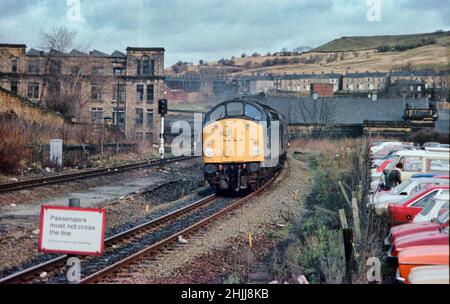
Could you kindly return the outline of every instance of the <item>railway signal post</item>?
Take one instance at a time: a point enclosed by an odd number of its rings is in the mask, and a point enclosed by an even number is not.
[[[164,115],[167,114],[168,108],[167,99],[160,99],[158,102],[158,112],[161,116],[161,121],[160,140],[160,145],[159,150],[161,160],[162,159],[164,159],[165,150],[164,147]]]

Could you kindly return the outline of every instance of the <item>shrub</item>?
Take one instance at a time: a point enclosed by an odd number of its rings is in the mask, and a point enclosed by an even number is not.
[[[377,49],[379,53],[382,53],[390,51],[391,48],[387,45],[381,45],[383,46],[379,46]]]
[[[26,159],[28,155],[28,151],[27,144],[24,134],[24,129],[20,127],[18,122],[3,121],[5,122],[0,122],[0,134],[3,134],[0,138],[0,171],[7,173],[19,173],[21,169],[25,168],[26,163]]]

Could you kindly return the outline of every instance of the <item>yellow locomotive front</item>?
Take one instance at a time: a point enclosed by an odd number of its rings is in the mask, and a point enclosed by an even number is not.
[[[206,114],[203,130],[203,157],[205,178],[217,192],[238,192],[245,189],[254,190],[261,184],[268,175],[268,170],[263,168],[266,156],[267,133],[265,129],[267,124],[268,116],[264,108],[256,102],[245,100],[236,99],[221,103]]]

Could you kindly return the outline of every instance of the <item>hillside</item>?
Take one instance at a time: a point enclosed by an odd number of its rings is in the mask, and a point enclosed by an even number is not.
[[[443,32],[439,33],[389,36],[355,37],[346,37],[334,40],[311,51],[291,56],[249,56],[232,58],[234,66],[224,66],[216,62],[210,62],[207,67],[195,65],[187,67],[190,73],[202,73],[205,69],[216,70],[218,74],[239,75],[248,75],[254,73],[293,74],[291,73],[332,72],[340,73],[370,71],[388,71],[398,69],[429,69],[446,70],[450,69],[450,32]],[[385,45],[392,47],[400,45],[414,45],[430,37],[434,39],[436,43],[411,48],[400,51],[389,49],[384,52],[378,52],[377,47]],[[167,68],[166,72],[170,74],[171,70]],[[236,71],[232,71],[234,67]]]
[[[333,40],[321,46],[317,47],[314,51],[326,52],[331,51],[341,51],[360,50],[375,49],[381,46],[389,46],[415,44],[426,39],[433,38],[435,39],[438,45],[445,46],[450,46],[450,31],[445,32],[440,32],[419,34],[405,35],[368,36],[343,37]]]

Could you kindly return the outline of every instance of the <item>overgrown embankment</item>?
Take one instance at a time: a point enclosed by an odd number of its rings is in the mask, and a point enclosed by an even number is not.
[[[357,140],[341,140],[337,141],[321,140],[294,143],[298,151],[294,157],[308,163],[313,175],[313,188],[305,203],[305,212],[291,229],[289,242],[284,251],[274,262],[278,271],[278,280],[282,281],[303,273],[310,283],[367,283],[365,272],[365,263],[368,256],[380,256],[380,244],[386,226],[381,220],[374,217],[371,211],[367,209],[367,195],[370,182],[368,173],[367,143],[362,139]],[[349,227],[354,231],[352,260],[349,264],[351,271],[351,277],[346,276],[346,266],[343,235],[339,214],[340,209],[344,210]]]
[[[49,158],[37,157],[43,154],[43,146],[49,144],[50,139],[56,138],[63,139],[64,144],[102,144],[106,143],[117,142],[122,136],[116,132],[106,129],[103,125],[93,127],[92,125],[76,125],[66,122],[61,115],[55,112],[47,110],[37,105],[25,98],[19,96],[0,87],[0,172],[5,173],[21,173],[26,167],[34,167],[37,161],[39,167],[46,166]]]

